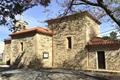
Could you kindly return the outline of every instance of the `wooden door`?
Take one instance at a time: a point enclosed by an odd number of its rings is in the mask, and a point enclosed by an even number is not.
[[[98,68],[101,69],[105,69],[106,65],[105,64],[105,52],[103,51],[99,51],[97,52],[98,60]]]

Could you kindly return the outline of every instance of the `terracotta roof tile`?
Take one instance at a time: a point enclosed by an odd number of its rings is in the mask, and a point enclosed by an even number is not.
[[[50,29],[41,27],[35,27],[33,28],[24,30],[17,32],[15,32],[9,35],[12,36],[24,34],[30,32],[35,32],[42,33],[48,35],[52,35],[52,31]]]
[[[120,44],[120,41],[119,40],[107,39],[102,38],[98,37],[96,37],[92,39],[88,42],[88,45],[107,45]]]

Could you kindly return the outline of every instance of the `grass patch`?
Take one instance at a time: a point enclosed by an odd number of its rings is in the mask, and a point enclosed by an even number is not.
[[[5,61],[4,63],[2,59],[0,59],[0,65],[5,65]]]

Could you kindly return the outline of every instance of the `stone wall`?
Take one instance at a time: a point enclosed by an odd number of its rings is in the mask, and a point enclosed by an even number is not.
[[[35,50],[36,52],[35,45],[35,37],[34,36],[32,37],[28,37],[20,38],[12,39],[11,45],[12,55],[11,59],[12,65],[15,65],[19,67],[28,67],[26,66],[30,65],[30,63],[35,57],[35,53],[36,55]],[[23,50],[21,49],[22,47],[21,42],[23,45]]]
[[[53,60],[54,67],[61,68],[65,67],[66,68],[73,68],[86,69],[87,67],[87,54],[85,50],[85,45],[86,45],[88,40],[86,39],[88,38],[92,38],[89,36],[93,34],[91,34],[89,35],[87,31],[89,30],[90,31],[89,29],[92,29],[96,35],[94,35],[92,36],[96,36],[97,34],[99,32],[94,31],[98,28],[93,29],[91,28],[97,27],[98,27],[97,23],[96,23],[92,20],[89,20],[91,19],[87,17],[83,14],[79,14],[81,15],[77,15],[70,17],[66,17],[65,19],[61,19],[59,22],[55,23],[54,23],[48,26],[54,31],[53,40],[53,50],[54,48],[53,52],[54,58],[53,56],[54,62]],[[71,37],[72,41],[72,48],[70,49],[67,48],[67,37]],[[95,26],[94,27],[87,29],[89,27],[93,26],[94,24],[95,23]]]
[[[99,30],[100,26],[97,24],[99,23],[97,23],[92,19],[86,15],[85,17],[86,21],[84,22],[86,26],[86,40],[87,42],[91,39],[95,37],[99,37],[100,35],[100,28]]]
[[[103,70],[112,70],[119,71],[120,69],[120,49],[112,50],[113,49],[109,50],[107,50],[104,46],[104,49],[101,49],[97,50],[96,48],[96,51],[89,52],[89,56],[88,69],[100,69],[96,67],[98,66],[98,65],[97,61],[98,63],[97,52],[98,51],[104,51],[105,53],[105,61],[106,69]]]
[[[38,33],[34,33],[36,34],[31,34],[27,35],[27,34],[17,36],[14,36],[11,43],[12,56],[11,59],[12,64],[10,64],[14,66],[14,67],[18,66],[17,67],[35,68],[48,67],[52,67],[52,37],[50,36],[45,35]],[[48,57],[49,55],[48,59],[43,59],[43,54],[44,52],[48,52]],[[27,36],[24,36],[25,35]]]
[[[96,64],[97,60],[96,61],[97,57],[96,55],[98,55],[96,53],[98,52],[89,52],[88,50],[88,64],[87,69],[97,69],[97,62]]]
[[[3,57],[3,62],[7,63],[6,64],[10,61],[11,57],[11,44],[9,43],[7,44],[5,44],[4,52]]]
[[[36,34],[37,45],[36,43],[37,54],[38,58],[42,59],[43,66],[44,68],[48,68],[52,67],[52,37],[47,35]],[[43,57],[43,53],[46,52],[48,53],[48,58],[44,59]]]
[[[118,50],[105,51],[105,55],[106,65],[106,69],[109,70],[116,70],[116,71],[120,70],[120,49]]]

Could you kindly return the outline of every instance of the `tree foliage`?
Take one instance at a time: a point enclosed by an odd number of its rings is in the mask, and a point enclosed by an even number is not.
[[[110,37],[108,36],[104,36],[101,38],[106,39],[110,39]]]
[[[62,6],[64,5],[65,10],[64,14],[69,14],[67,13],[74,12],[84,10],[88,10],[88,11],[93,13],[91,14],[95,14],[97,17],[97,18],[101,19],[105,17],[109,17],[109,20],[111,20],[117,24],[117,27],[118,25],[120,29],[120,0],[64,0]],[[60,0],[57,0],[57,2],[61,3]]]
[[[110,38],[113,39],[117,39],[117,33],[113,31],[110,33]]]
[[[101,38],[106,39],[115,39],[113,40],[117,39],[117,33],[115,31],[111,31],[113,32],[110,32],[109,36],[104,36]]]
[[[7,24],[11,23],[13,27],[14,23],[18,20],[15,19],[15,15],[20,14],[24,11],[34,6],[39,4],[45,6],[45,7],[48,6],[49,2],[50,4],[50,0],[0,0],[0,25],[4,24],[5,25],[9,25]]]
[[[62,3],[62,7],[64,7],[64,11],[61,12],[64,12],[64,15],[69,13],[83,10],[87,10],[97,16],[97,18],[102,19],[108,19],[103,17],[108,17],[109,15],[109,20],[113,21],[120,29],[120,0],[56,0],[56,2],[61,3]],[[0,24],[6,24],[10,23],[14,24],[16,22],[15,15],[19,14],[28,9],[36,5],[40,5],[38,4],[45,6],[45,7],[48,6],[51,1],[52,0],[0,0]]]

